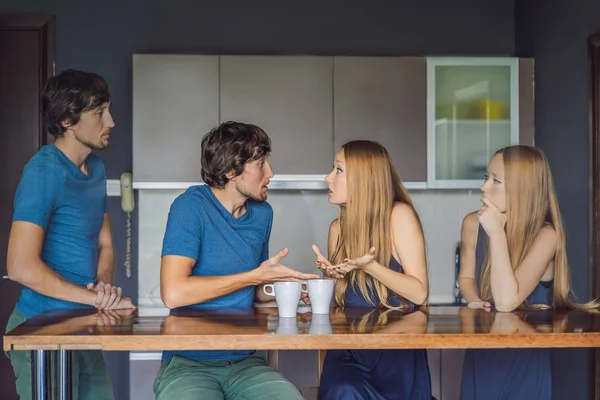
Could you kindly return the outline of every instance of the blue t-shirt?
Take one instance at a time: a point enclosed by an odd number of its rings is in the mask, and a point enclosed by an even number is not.
[[[188,257],[197,260],[191,272],[193,276],[225,276],[249,271],[257,267],[268,258],[268,245],[274,212],[268,203],[248,200],[246,213],[236,219],[222,204],[207,185],[191,186],[174,201],[170,209],[163,245],[162,256],[173,255]],[[255,286],[247,286],[230,294],[201,303],[182,308],[183,309],[203,309],[248,308],[253,307]],[[163,351],[163,360],[169,360],[175,355],[190,359],[213,361],[226,360],[231,361],[245,359],[255,351]],[[224,342],[229,339],[224,335]]]
[[[24,221],[36,224],[44,229],[45,233],[41,254],[41,258],[50,268],[69,281],[83,287],[97,280],[98,248],[99,235],[107,208],[106,193],[106,175],[103,163],[97,156],[91,154],[87,157],[88,175],[84,174],[59,148],[52,144],[43,147],[37,154],[32,157],[25,167],[15,194],[13,221]],[[16,307],[27,319],[47,310],[60,309],[93,308],[90,306],[47,297],[24,286]]]

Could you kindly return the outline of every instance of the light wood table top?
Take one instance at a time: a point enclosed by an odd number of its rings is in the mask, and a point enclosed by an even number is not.
[[[137,310],[106,313],[97,313],[93,310],[49,312],[30,319],[4,336],[4,350],[59,350],[98,349],[116,351],[209,350],[249,349],[254,350],[321,349],[490,348],[583,347],[600,347],[600,314],[577,310],[571,311],[533,310],[508,313],[498,313],[472,310],[465,307],[432,307],[423,311],[406,312],[375,309],[333,309],[329,316],[314,315],[309,312],[298,314],[296,319],[278,318],[276,307],[258,307],[257,308],[185,311],[174,312],[167,316],[139,316]]]

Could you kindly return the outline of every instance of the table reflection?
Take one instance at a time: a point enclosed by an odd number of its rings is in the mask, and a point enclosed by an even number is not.
[[[370,334],[376,335],[389,334],[431,335],[442,334],[504,335],[519,334],[571,333],[600,333],[600,313],[583,310],[519,310],[509,313],[489,312],[462,307],[430,308],[413,311],[389,310],[378,308],[333,308],[329,315],[315,314],[308,312],[298,313],[296,318],[279,318],[275,307],[248,308],[208,310],[177,310],[166,316],[138,316],[138,310],[117,310],[100,312],[85,310],[53,311],[30,319],[6,335],[9,336],[114,335],[207,335],[266,334],[289,335]]]

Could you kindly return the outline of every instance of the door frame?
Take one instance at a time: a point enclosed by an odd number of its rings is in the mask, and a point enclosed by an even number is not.
[[[36,31],[40,36],[41,45],[39,77],[40,86],[41,90],[39,94],[40,108],[42,111],[41,98],[43,87],[49,78],[54,75],[55,66],[54,51],[54,46],[55,14],[16,14],[6,13],[0,15],[0,31],[7,30],[13,31],[18,30]],[[47,127],[44,118],[40,118],[39,137],[40,147],[53,141],[52,135],[48,133]]]
[[[41,111],[41,97],[44,86],[48,80],[54,73],[54,15],[48,14],[14,14],[0,13],[0,32],[26,32],[31,38],[36,37],[38,42],[34,45],[39,48],[37,58],[37,67],[35,71],[39,93],[37,93],[38,108],[37,112]],[[40,115],[39,120],[38,132],[28,130],[27,135],[31,135],[31,140],[37,141],[37,148],[52,142],[52,137],[48,132],[44,119]],[[13,281],[5,281],[0,278],[0,286],[5,294],[17,301],[20,291],[20,285]],[[6,359],[0,363],[0,374],[7,374],[1,378],[3,384],[11,379],[7,373],[12,370],[10,362]],[[3,322],[5,323],[14,307],[14,303],[5,302],[0,308]],[[6,398],[16,399],[18,397],[14,387],[4,388]],[[20,172],[14,169],[8,170],[11,175]],[[10,226],[6,226],[7,240]],[[6,223],[10,224],[11,219],[7,218]],[[4,241],[4,231],[1,237]],[[3,258],[7,254],[0,254]],[[37,126],[31,128],[35,130]]]
[[[589,247],[591,264],[590,269],[591,293],[593,298],[600,298],[600,32],[588,36],[588,84],[590,89],[588,93],[589,115],[589,136],[590,152],[589,175],[591,191],[589,212],[590,218],[589,230],[590,236]],[[590,384],[594,399],[600,400],[600,349],[594,348],[592,358],[593,366],[590,370]]]

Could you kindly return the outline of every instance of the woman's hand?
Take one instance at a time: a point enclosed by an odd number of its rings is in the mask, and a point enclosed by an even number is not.
[[[346,259],[344,263],[327,268],[328,274],[334,274],[344,276],[351,271],[355,269],[362,269],[366,267],[375,261],[376,253],[376,249],[372,246],[367,253],[362,256],[352,259]]]
[[[504,233],[504,227],[506,223],[507,219],[506,214],[500,212],[496,205],[486,198],[482,197],[481,199],[483,204],[477,212],[477,218],[489,237],[500,232]]]
[[[332,265],[329,260],[324,257],[321,253],[319,247],[313,244],[312,248],[317,257],[315,265],[317,269],[319,269],[323,274],[332,278],[341,278],[344,276],[335,272],[331,269]]]

